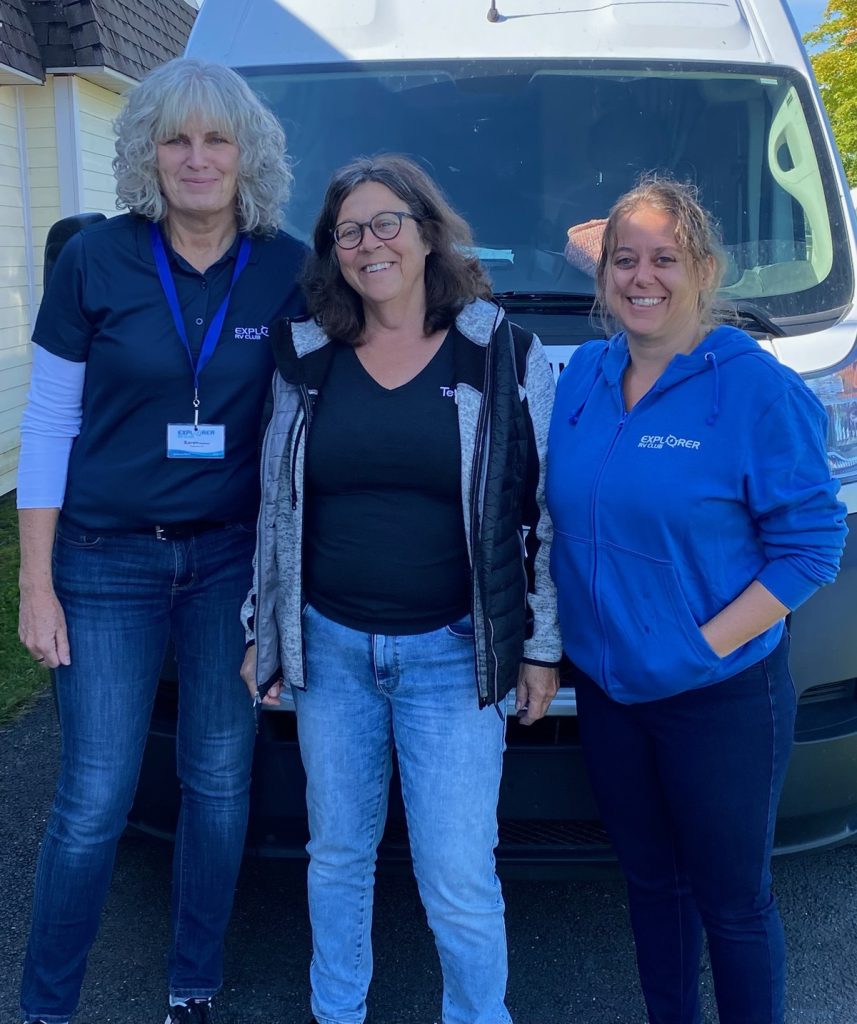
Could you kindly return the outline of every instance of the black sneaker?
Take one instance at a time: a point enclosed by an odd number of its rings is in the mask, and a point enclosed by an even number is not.
[[[164,1024],[217,1024],[217,1018],[214,1012],[211,999],[191,999],[184,1005],[170,1007]]]

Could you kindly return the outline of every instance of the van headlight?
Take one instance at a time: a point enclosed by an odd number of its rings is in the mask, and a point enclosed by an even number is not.
[[[857,362],[852,362],[843,368],[828,374],[807,379],[806,383],[826,408],[828,418],[827,453],[832,474],[845,483],[857,479]]]

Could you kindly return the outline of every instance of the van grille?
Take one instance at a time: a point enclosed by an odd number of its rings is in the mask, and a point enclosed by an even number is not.
[[[542,820],[506,820],[499,823],[499,843],[504,849],[526,847],[554,847],[558,849],[606,847],[610,845],[606,832],[600,822],[587,820],[546,821]],[[407,826],[403,820],[390,819],[387,823],[384,836],[385,849],[408,847]]]
[[[825,701],[854,698],[857,680],[850,679],[843,681],[819,685],[804,691],[800,698],[799,705],[805,705]]]
[[[840,682],[823,684],[804,691],[798,703],[795,730],[796,742],[814,742],[854,734],[857,730],[857,680],[849,679]]]

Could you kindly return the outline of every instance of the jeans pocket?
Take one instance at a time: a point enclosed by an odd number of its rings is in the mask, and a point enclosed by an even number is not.
[[[447,634],[455,638],[472,642],[475,634],[472,617],[469,613],[453,623],[449,624],[445,627]]]
[[[58,541],[71,547],[84,550],[100,547],[105,539],[102,535],[88,533],[58,521],[56,529],[56,537]]]
[[[255,536],[257,527],[256,520],[252,520],[250,521],[241,521],[233,523],[226,527],[227,530],[233,531],[241,535],[251,535]]]

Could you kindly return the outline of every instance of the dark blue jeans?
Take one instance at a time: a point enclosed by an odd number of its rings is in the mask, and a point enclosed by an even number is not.
[[[698,979],[703,927],[707,936],[720,1024],[782,1024],[784,1012],[785,952],[782,924],[771,890],[770,862],[775,816],[793,739],[796,699],[787,663],[788,645],[786,638],[769,657],[724,682],[652,702],[624,706],[612,700],[591,680],[583,680],[577,688],[581,732],[593,790],[626,878],[640,978],[651,1024],[699,1024]]]
[[[174,855],[169,992],[182,998],[214,995],[222,983],[222,946],[245,838],[254,729],[252,705],[239,673],[245,644],[238,614],[250,582],[254,532],[240,524],[176,541],[161,541],[152,536],[98,536],[82,534],[60,524],[54,554],[54,581],[68,623],[72,665],[57,669],[55,678],[62,737],[62,760],[57,792],[37,864],[32,927],[24,967],[21,1002],[24,1018],[65,1022],[76,1009],[86,964],[112,874],[116,846],[134,796],[163,657],[170,634],[174,635],[179,676],[177,764],[183,794]]]

